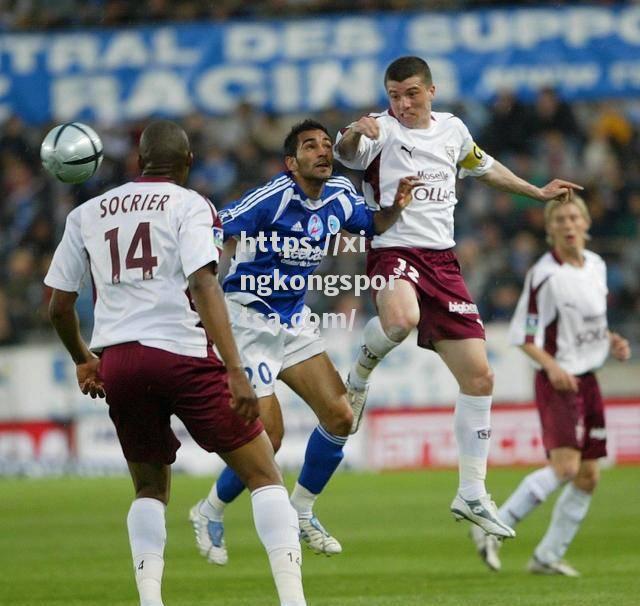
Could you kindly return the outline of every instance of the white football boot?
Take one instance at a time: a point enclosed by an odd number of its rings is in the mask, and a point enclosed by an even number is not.
[[[329,534],[319,521],[315,515],[310,518],[299,517],[300,539],[306,543],[313,551],[319,554],[322,553],[329,556],[338,554],[342,552],[342,546],[333,536]]]
[[[527,566],[527,570],[533,574],[550,575],[558,575],[577,578],[581,576],[579,572],[564,560],[560,560],[552,563],[546,563],[541,561],[534,555],[528,563]]]
[[[512,538],[516,536],[515,531],[501,520],[498,515],[497,507],[491,499],[490,495],[485,495],[475,500],[465,500],[458,493],[449,507],[457,521],[465,519],[480,527],[488,534],[494,535],[501,538]]]
[[[197,546],[201,555],[211,563],[222,566],[227,564],[228,560],[228,555],[224,538],[224,528],[223,523],[211,520],[201,513],[200,505],[205,501],[201,499],[197,504],[192,507],[189,513],[189,518],[194,528]]]
[[[347,391],[347,398],[353,412],[353,419],[350,434],[355,434],[359,429],[362,419],[369,389],[369,385],[367,384],[364,389],[357,389],[350,383],[350,376],[348,376],[345,384]]]
[[[499,556],[499,550],[502,544],[495,536],[487,534],[478,526],[474,524],[471,526],[470,535],[476,547],[477,552],[482,560],[490,570],[497,572],[501,570],[501,562]]]

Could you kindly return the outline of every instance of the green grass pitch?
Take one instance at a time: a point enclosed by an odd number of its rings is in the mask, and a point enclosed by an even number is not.
[[[427,471],[377,474],[338,473],[315,508],[321,520],[342,542],[344,553],[329,559],[304,549],[304,582],[309,606],[635,606],[640,604],[640,468],[624,467],[604,471],[589,514],[567,557],[584,575],[578,579],[532,576],[523,569],[549,518],[551,503],[547,503],[517,528],[519,537],[502,548],[503,570],[496,574],[485,569],[467,536],[467,524],[454,522],[447,509],[456,485],[455,471]],[[15,606],[137,606],[137,596],[134,585],[125,522],[131,495],[129,478],[0,479],[0,605]],[[213,567],[197,554],[187,514],[189,507],[209,489],[209,479],[176,476],[167,517],[168,537],[164,583],[165,606],[257,606],[278,604],[266,558],[255,534],[246,493],[228,510],[225,529],[231,559],[227,568]],[[499,503],[527,472],[523,469],[507,470],[490,471],[490,484]]]

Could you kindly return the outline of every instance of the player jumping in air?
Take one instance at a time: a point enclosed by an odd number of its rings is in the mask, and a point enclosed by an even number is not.
[[[431,107],[436,91],[427,62],[417,57],[402,57],[390,64],[383,78],[391,109],[381,113],[364,116],[343,131],[335,146],[336,158],[347,167],[364,170],[363,189],[367,201],[386,208],[391,202],[398,175],[415,174],[426,184],[413,191],[413,201],[394,226],[373,240],[367,263],[368,276],[398,277],[393,289],[386,288],[378,292],[376,301],[378,316],[369,321],[364,330],[362,347],[347,380],[348,396],[354,412],[354,432],[358,428],[365,404],[370,375],[379,362],[417,327],[419,346],[434,349],[452,372],[460,388],[455,407],[454,424],[459,453],[460,484],[450,508],[456,519],[466,519],[482,527],[486,532],[502,537],[514,537],[514,531],[500,519],[485,487],[486,469],[490,435],[490,416],[493,376],[487,358],[483,325],[461,275],[453,248],[453,233],[456,177],[475,176],[492,187],[543,201],[567,194],[578,185],[557,179],[540,188],[524,181],[480,149],[461,120],[449,113],[433,112]]]

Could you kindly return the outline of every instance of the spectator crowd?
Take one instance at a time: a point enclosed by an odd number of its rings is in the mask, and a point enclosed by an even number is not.
[[[609,265],[610,323],[639,344],[640,324],[633,322],[640,310],[640,100],[565,103],[552,89],[541,89],[533,103],[524,103],[505,90],[489,105],[468,103],[434,109],[456,113],[466,122],[479,145],[524,178],[540,186],[556,176],[581,183],[593,220],[590,247],[603,256]],[[41,283],[64,227],[65,216],[75,205],[138,175],[136,146],[143,122],[104,127],[96,126],[104,143],[105,158],[97,175],[80,186],[64,186],[42,170],[39,158],[39,145],[50,126],[29,126],[13,115],[0,126],[0,344],[10,344],[52,337],[46,313],[49,294]],[[510,319],[527,270],[546,247],[541,203],[491,190],[472,178],[458,182],[459,205],[456,210],[457,253],[469,286],[486,321]],[[180,121],[190,136],[196,159],[188,185],[211,198],[219,209],[283,169],[282,142],[291,124],[306,116],[266,114],[244,102],[229,116],[215,118],[193,113]],[[354,8],[416,8],[412,0],[330,2],[319,0],[273,0],[269,2],[166,2],[160,0],[135,3],[112,0],[87,0],[72,23],[91,24],[93,16],[121,12],[108,23],[134,22],[141,7],[160,18],[182,18],[175,13],[188,8],[190,18],[202,18],[201,10],[209,10],[208,17],[262,16],[283,6],[290,12],[304,7],[313,9]],[[37,0],[0,1],[0,28],[56,27],[55,17],[77,1],[41,2]],[[314,292],[308,302],[317,311],[359,309],[364,315],[373,311],[368,297],[355,298],[349,292],[333,298]],[[320,270],[332,274],[364,274],[364,255],[350,252],[326,258]],[[357,112],[326,111],[316,116],[333,133],[368,110],[364,108]],[[86,330],[93,320],[90,288],[81,294],[79,312]],[[335,166],[359,185],[360,175]],[[37,12],[42,20],[28,20]]]
[[[99,26],[103,27],[203,20],[220,21],[228,19],[258,18],[278,18],[283,14],[294,17],[332,13],[419,10],[456,10],[521,5],[527,7],[612,4],[609,0],[459,0],[81,0],[0,0],[0,29],[22,31],[37,29],[52,29]]]

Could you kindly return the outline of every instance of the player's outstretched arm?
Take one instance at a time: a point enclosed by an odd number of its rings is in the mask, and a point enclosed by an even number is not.
[[[619,334],[615,332],[610,332],[609,334],[611,355],[618,361],[625,361],[629,359],[631,355],[631,349],[628,340],[623,337]]]
[[[213,339],[227,369],[229,386],[233,399],[232,406],[237,413],[248,421],[254,421],[259,415],[257,398],[249,382],[243,367],[232,332],[228,314],[222,291],[216,276],[216,267],[214,262],[191,273],[188,280],[190,292],[207,334]]]
[[[374,226],[376,234],[381,234],[392,226],[398,219],[401,213],[410,203],[412,199],[412,192],[415,187],[425,184],[416,176],[410,176],[400,179],[394,198],[392,206],[380,210],[374,213]]]
[[[77,292],[70,292],[54,289],[49,307],[49,317],[57,333],[76,365],[77,380],[81,391],[86,394],[90,394],[92,398],[105,398],[104,384],[99,376],[99,359],[91,352],[81,336],[78,318],[75,309],[75,303],[78,296]]]
[[[582,190],[583,186],[564,180],[556,179],[541,188],[529,183],[516,175],[505,166],[496,160],[485,174],[478,177],[483,182],[497,189],[511,193],[522,195],[544,202],[565,195],[572,195],[573,190]]]
[[[557,391],[567,391],[578,392],[577,378],[560,367],[554,357],[539,347],[532,343],[526,343],[520,346],[524,353],[540,365],[547,374],[552,385]]]
[[[380,132],[379,126],[375,118],[368,116],[364,116],[348,128],[338,143],[337,148],[341,157],[348,161],[353,160],[357,152],[360,140],[363,135],[371,139],[378,139]]]

